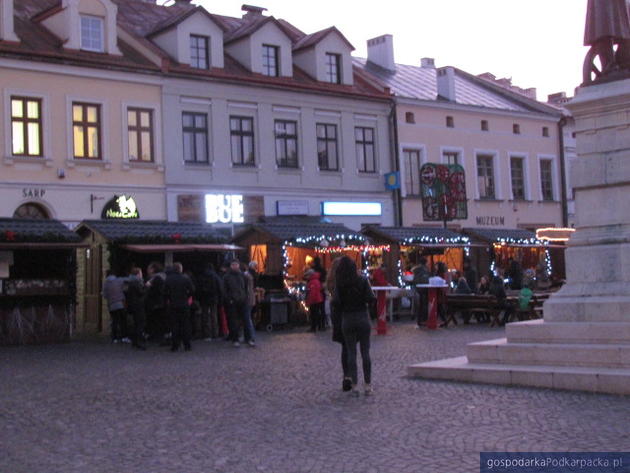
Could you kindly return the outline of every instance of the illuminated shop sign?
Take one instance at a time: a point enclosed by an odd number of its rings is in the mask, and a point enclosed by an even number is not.
[[[210,194],[205,194],[206,223],[244,223],[244,216],[243,195]]]
[[[134,199],[129,196],[121,195],[123,196],[115,196],[105,204],[101,216],[102,219],[139,219],[139,213]]]
[[[377,202],[322,202],[322,214],[326,216],[382,216],[382,204]]]

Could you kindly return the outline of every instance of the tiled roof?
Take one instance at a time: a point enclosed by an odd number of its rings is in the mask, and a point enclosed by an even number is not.
[[[39,219],[26,219],[0,218],[0,241],[7,242],[13,241],[18,242],[77,242],[81,239],[63,224],[57,220]]]
[[[465,244],[467,238],[449,229],[433,227],[392,227],[368,226],[363,231],[364,234],[371,236],[371,235],[380,236],[392,242],[402,243],[407,242],[420,242],[423,240],[432,243],[446,244],[450,243],[455,244]]]
[[[293,77],[270,77],[249,71],[228,54],[225,54],[225,67],[202,70],[178,63],[147,38],[177,24],[196,12],[201,11],[217,23],[225,32],[226,41],[250,34],[265,23],[273,21],[283,30],[294,43],[300,41],[306,34],[284,20],[277,20],[272,17],[262,17],[253,20],[212,14],[197,6],[181,3],[167,7],[137,0],[113,0],[118,7],[118,26],[131,35],[139,43],[163,59],[159,65],[153,63],[130,45],[119,39],[118,44],[122,56],[64,49],[62,41],[45,28],[42,23],[32,19],[46,12],[52,12],[60,4],[59,0],[21,0],[15,3],[15,29],[21,43],[0,42],[0,54],[18,57],[36,58],[66,64],[154,73],[161,71],[173,76],[204,80],[216,80],[262,86],[278,87],[332,94],[351,95],[388,101],[389,96],[378,83],[372,80],[358,68],[354,68],[355,82],[352,86],[317,81],[295,65]]]
[[[456,104],[497,109],[518,112],[536,112],[558,114],[554,108],[505,89],[478,78],[454,67],[455,73]],[[391,89],[394,94],[399,97],[430,101],[438,101],[437,81],[436,68],[397,64],[395,73],[370,63],[365,58],[354,58],[354,63],[374,75],[382,82]]]
[[[254,224],[244,231],[241,235],[250,231],[262,231],[271,235],[281,241],[295,241],[296,239],[323,238],[335,241],[341,239],[365,240],[365,237],[359,233],[348,228],[341,224],[333,223],[305,223],[302,221],[297,220],[294,222],[289,221],[274,223],[263,222]],[[238,242],[240,234],[233,239]]]
[[[156,242],[179,240],[212,243],[226,243],[229,238],[229,231],[215,228],[211,225],[199,223],[134,220],[86,220],[81,223],[76,231],[83,235],[86,228],[100,234],[105,238],[111,241]]]
[[[535,233],[524,229],[483,228],[464,228],[463,231],[472,237],[489,243],[501,242],[502,240],[516,242],[523,244],[539,245],[543,243],[536,239]]]

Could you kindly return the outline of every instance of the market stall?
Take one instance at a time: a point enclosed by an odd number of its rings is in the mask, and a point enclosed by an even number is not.
[[[109,315],[101,295],[102,284],[106,270],[111,269],[119,276],[127,275],[130,269],[135,266],[145,270],[150,263],[157,262],[165,266],[171,265],[175,261],[183,263],[184,271],[196,276],[201,273],[209,262],[217,267],[242,248],[228,243],[230,231],[215,228],[211,225],[198,223],[157,221],[127,220],[111,219],[113,220],[85,220],[75,229],[88,247],[78,253],[78,275],[85,283],[78,288],[78,303],[77,318],[81,325],[81,329],[87,333],[106,333],[109,326]]]
[[[58,221],[41,219],[36,220],[1,218],[0,223],[0,345],[9,345],[68,342],[75,328],[75,299],[76,249],[81,245],[79,237]]]
[[[484,260],[486,264],[482,270],[481,274],[495,274],[500,272],[504,276],[508,274],[511,260],[516,261],[524,273],[528,273],[535,277],[539,284],[557,275],[557,270],[554,270],[550,251],[554,248],[560,248],[560,245],[553,245],[548,241],[537,239],[535,233],[524,229],[466,228],[463,232],[468,235],[473,243],[485,245],[485,248],[476,248],[476,255],[478,260]]]
[[[427,257],[429,269],[433,272],[439,262],[444,262],[450,270],[459,271],[463,270],[463,258],[470,248],[470,242],[468,236],[463,236],[449,229],[433,227],[393,227],[367,226],[361,232],[369,238],[378,249],[371,254],[369,263],[370,267],[377,267],[383,262],[387,265],[388,277],[389,282],[401,286],[405,285],[404,274],[409,274],[412,268],[418,264],[421,257]]]

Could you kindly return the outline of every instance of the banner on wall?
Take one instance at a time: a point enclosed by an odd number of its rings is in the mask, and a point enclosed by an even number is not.
[[[427,163],[420,168],[420,175],[423,215],[424,221],[443,221],[468,218],[464,168],[460,165],[451,165]]]

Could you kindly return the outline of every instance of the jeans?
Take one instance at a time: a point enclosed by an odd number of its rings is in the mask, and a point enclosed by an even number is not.
[[[417,325],[419,326],[426,322],[428,318],[428,290],[424,288],[417,288],[418,298],[417,321]]]
[[[111,323],[111,336],[112,340],[119,340],[127,336],[127,314],[125,309],[119,309],[110,311]]]
[[[371,325],[366,310],[359,312],[344,312],[342,315],[342,329],[345,341],[347,352],[347,365],[349,374],[353,385],[357,384],[358,375],[356,346],[358,341],[360,346],[363,368],[364,381],[367,385],[371,383],[371,361],[369,352],[370,346]]]
[[[202,334],[203,338],[218,338],[218,313],[217,306],[216,302],[202,302],[201,307],[201,326]]]
[[[192,327],[191,324],[190,311],[188,307],[171,307],[170,311],[172,331],[172,348],[177,349],[182,341],[185,348],[190,348],[191,344]]]
[[[237,303],[233,302],[226,305],[226,314],[228,321],[229,329],[229,333],[228,340],[234,342],[239,341],[240,326],[243,321],[243,316],[246,309],[247,305],[243,303]]]
[[[243,316],[243,322],[244,338],[245,342],[251,341],[255,341],[255,330],[253,325],[252,316],[252,312],[253,306],[248,304],[244,304],[243,313],[242,318]]]
[[[315,332],[318,328],[323,330],[323,303],[316,303],[308,305],[310,315],[311,331]]]

